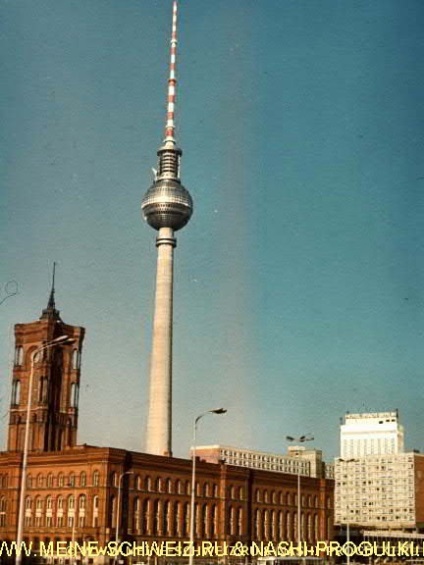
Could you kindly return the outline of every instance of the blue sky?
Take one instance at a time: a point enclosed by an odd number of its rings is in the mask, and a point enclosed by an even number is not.
[[[423,221],[424,5],[420,0],[296,0],[180,0],[177,137],[183,150],[182,180],[193,196],[196,210],[188,226],[178,233],[175,267],[174,416],[174,454],[186,457],[191,440],[192,419],[201,412],[221,405],[229,409],[227,415],[202,421],[198,443],[222,443],[278,452],[286,450],[285,436],[312,433],[328,459],[338,454],[339,419],[345,412],[399,409],[408,448],[424,449],[422,430],[423,376]],[[150,185],[164,126],[171,9],[169,0],[13,0],[1,0],[0,73],[2,88],[0,112],[1,254],[1,285],[16,279],[20,292],[0,305],[0,390],[4,445],[10,387],[14,324],[36,320],[47,302],[53,260],[58,262],[56,301],[65,322],[86,327],[80,407],[80,442],[142,450],[147,406],[148,372],[156,252],[154,232],[141,220],[140,200]]]

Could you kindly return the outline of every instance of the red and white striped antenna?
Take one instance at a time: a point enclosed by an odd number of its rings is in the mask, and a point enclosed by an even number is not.
[[[177,0],[173,0],[172,25],[172,29],[170,45],[170,64],[168,84],[167,113],[167,119],[165,129],[165,138],[164,142],[171,142],[175,143],[175,111],[176,89],[176,65],[177,43]]]

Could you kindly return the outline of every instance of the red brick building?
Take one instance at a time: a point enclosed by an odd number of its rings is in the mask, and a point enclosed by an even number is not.
[[[97,541],[101,545],[115,539],[119,496],[119,538],[135,542],[189,539],[191,460],[133,452],[120,449],[77,445],[78,403],[81,350],[85,329],[64,324],[55,308],[52,292],[48,306],[38,321],[28,324],[19,324],[15,327],[16,345],[15,365],[12,378],[12,394],[7,452],[0,453],[0,539],[11,541],[16,539],[21,487],[23,450],[30,376],[33,370],[33,381],[30,411],[30,436],[25,499],[23,538],[38,545],[40,541]],[[195,539],[233,543],[237,541],[296,541],[297,537],[297,475],[206,462],[198,460],[196,477]],[[322,478],[302,477],[302,538],[308,542],[331,539],[333,534],[333,482]],[[55,347],[36,354],[37,348],[64,334],[74,339],[73,343]]]

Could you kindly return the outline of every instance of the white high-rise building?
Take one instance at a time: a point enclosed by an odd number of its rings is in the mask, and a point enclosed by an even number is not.
[[[356,458],[374,455],[396,454],[404,452],[404,432],[403,427],[399,424],[398,411],[391,412],[368,413],[356,414],[346,414],[344,420],[341,426],[341,447],[340,451],[342,459]]]
[[[390,412],[355,414],[347,414],[341,426],[341,457],[335,461],[335,523],[345,526],[351,526],[362,529],[404,531],[411,531],[422,528],[424,524],[424,455],[414,452],[404,453],[404,429],[399,423],[398,412]]]

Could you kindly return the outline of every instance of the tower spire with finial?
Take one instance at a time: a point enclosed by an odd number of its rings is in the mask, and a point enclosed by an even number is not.
[[[47,306],[47,308],[43,310],[42,315],[40,319],[60,319],[58,310],[56,310],[54,297],[55,293],[55,278],[56,262],[54,262],[53,265],[52,282],[51,289]]]
[[[175,144],[175,112],[176,90],[176,66],[177,44],[177,15],[178,9],[177,4],[177,0],[173,0],[172,25],[170,47],[170,62],[168,84],[167,111],[167,117],[165,129],[165,138],[164,143],[170,142]]]

